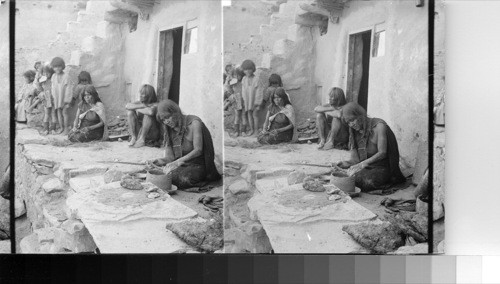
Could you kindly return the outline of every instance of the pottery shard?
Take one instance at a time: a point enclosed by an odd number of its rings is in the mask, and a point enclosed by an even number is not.
[[[307,176],[304,172],[300,171],[294,171],[290,173],[287,178],[288,184],[288,185],[292,185],[300,183],[304,182],[303,181]]]
[[[121,186],[127,189],[134,190],[142,190],[143,188],[142,183],[141,185],[140,181],[136,180],[130,176],[126,175],[122,177],[120,183]]]
[[[351,237],[364,247],[376,253],[384,254],[395,250],[399,247],[405,245],[405,239],[401,230],[396,226],[388,222],[384,222],[380,224],[376,224],[372,222],[364,222],[366,223],[343,225],[342,230],[349,234]]]
[[[309,191],[316,192],[322,192],[326,190],[322,183],[317,179],[307,178],[305,180],[304,178],[303,188]]]
[[[109,183],[113,182],[120,181],[123,175],[123,172],[116,170],[108,170],[104,175],[104,181],[106,184]]]
[[[186,243],[199,249],[204,251],[211,252],[217,251],[223,247],[223,230],[222,221],[220,220],[211,219],[203,222],[199,222],[194,220],[188,220],[176,223],[167,223],[166,229],[171,231]]]

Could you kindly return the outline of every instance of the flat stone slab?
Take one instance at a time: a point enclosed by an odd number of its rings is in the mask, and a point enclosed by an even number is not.
[[[167,222],[176,222],[196,217],[197,213],[193,210],[176,201],[167,194],[157,199],[148,199],[146,190],[129,190],[121,187],[118,181],[93,188],[89,188],[75,193],[68,198],[66,202],[69,208],[85,225],[102,253],[168,253],[190,247],[172,233],[164,228]]]
[[[120,162],[137,163],[142,163],[148,160],[163,157],[164,149],[150,147],[134,148],[128,147],[128,142],[97,142],[93,143],[74,144],[64,147],[57,147],[50,145],[28,144],[24,145],[24,156],[29,160],[34,162],[39,161],[53,161],[58,169],[62,168],[75,173],[79,170],[84,174],[83,170],[92,173],[92,169],[100,169],[104,172],[108,169],[114,169],[119,170],[125,173],[141,170],[145,167],[141,165],[132,165],[120,163]]]
[[[58,135],[51,135],[43,136],[39,134],[38,130],[33,128],[29,128],[22,126],[24,127],[16,127],[16,144],[40,144],[44,145],[49,144],[67,144],[71,143],[66,136]]]
[[[286,177],[267,178],[256,181],[257,194],[249,200],[248,205],[251,217],[261,222],[269,238],[274,251],[278,253],[347,253],[362,250],[361,246],[342,230],[343,225],[367,221],[376,219],[377,216],[357,203],[347,196],[343,200],[335,201],[330,201],[326,192],[311,192],[303,189],[302,184],[288,185]]]

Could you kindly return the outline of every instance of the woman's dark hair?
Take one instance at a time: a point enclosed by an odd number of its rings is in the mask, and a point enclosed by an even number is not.
[[[250,60],[245,60],[241,65],[241,69],[244,70],[252,70],[254,72],[256,71],[256,67],[254,62]]]
[[[350,102],[343,106],[342,109],[341,114],[342,112],[342,118],[341,118],[343,122],[347,123],[346,117],[347,118],[351,118],[348,120],[361,118],[362,120],[363,129],[366,131],[367,129],[367,115],[366,111],[362,106],[355,102]]]
[[[83,91],[82,96],[84,97],[86,93],[90,94],[92,97],[94,101],[94,103],[101,102],[102,102],[99,96],[97,91],[93,85],[85,85]],[[84,104],[86,104],[86,101],[83,99],[81,103]]]
[[[335,107],[339,107],[343,106],[347,103],[346,100],[344,92],[341,88],[335,87],[333,87],[330,91],[329,96],[333,98],[333,103],[331,104]]]
[[[154,87],[148,84],[143,84],[145,85],[142,85],[139,92],[141,95],[145,95],[146,97],[142,103],[146,104],[150,104],[158,102],[158,101]]]
[[[269,78],[269,86],[276,85],[279,87],[283,87],[282,81],[281,77],[277,74],[271,74]]]
[[[53,58],[50,64],[52,68],[58,67],[62,67],[63,71],[65,68],[65,63],[63,59],[59,57],[54,57],[56,58]]]
[[[281,98],[284,103],[285,106],[289,104],[291,105],[291,103],[289,99],[287,94],[286,93],[284,88],[280,87],[278,87],[274,92],[271,98],[272,105],[276,106],[274,102],[274,96],[277,96]]]
[[[156,117],[157,121],[161,123],[163,126],[163,120],[167,117],[167,113],[171,114],[175,119],[178,122],[182,123],[182,112],[179,106],[173,101],[169,99],[167,99],[162,101],[158,104]]]
[[[42,70],[42,74],[43,74],[48,78],[46,79],[50,79],[54,72],[53,68],[48,64],[44,64],[46,65],[43,65]]]
[[[86,83],[88,84],[92,84],[91,76],[90,76],[89,72],[85,71],[81,71],[78,76],[78,84]]]
[[[29,83],[32,83],[34,81],[36,74],[37,73],[33,70],[28,70],[23,73],[23,76],[29,80]]]

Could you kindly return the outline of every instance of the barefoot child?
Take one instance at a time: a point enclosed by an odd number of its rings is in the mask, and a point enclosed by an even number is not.
[[[57,132],[57,134],[67,135],[71,128],[71,123],[69,120],[69,108],[74,105],[75,99],[73,96],[73,89],[68,75],[62,71],[65,69],[65,63],[63,59],[59,57],[55,57],[51,62],[51,66],[55,72],[52,78],[52,95],[54,99],[54,106],[58,119],[60,128]]]
[[[36,75],[36,72],[32,70],[29,70],[25,72],[24,71],[23,75],[25,82],[21,88],[20,92],[18,94],[18,98],[15,105],[15,115],[16,113],[15,120],[18,122],[23,123],[27,123],[27,112],[29,108],[34,97],[37,93],[36,89],[33,83]]]
[[[242,122],[242,128],[244,132],[247,124],[247,119],[244,115],[242,120],[242,112],[244,112],[244,104],[242,96],[242,80],[245,75],[239,67],[233,71],[232,79],[230,83],[232,90],[233,94],[231,95],[233,99],[234,103],[235,115],[235,121],[234,121],[236,136],[237,137],[241,135],[240,122]]]
[[[44,108],[43,129],[42,135],[47,135],[50,131],[54,135],[57,119],[54,108],[53,109],[54,101],[52,95],[52,85],[51,78],[54,72],[54,70],[47,64],[41,68],[40,78],[37,80],[35,80],[35,85],[37,89],[40,93],[35,99],[30,109],[34,108],[41,103]]]
[[[258,78],[254,75],[256,68],[254,62],[250,60],[246,60],[242,63],[241,68],[245,75],[242,81],[242,95],[244,103],[243,107],[244,111],[244,115],[248,118],[249,124],[249,133],[247,133],[248,136],[252,136],[257,133],[258,124],[258,118],[253,115],[254,111],[258,111],[260,108],[260,103],[257,105],[255,105],[256,101],[256,95],[258,84]]]

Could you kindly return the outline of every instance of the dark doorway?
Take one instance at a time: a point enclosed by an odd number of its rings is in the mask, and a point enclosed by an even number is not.
[[[182,45],[183,27],[177,28],[160,32],[159,46],[158,77],[157,93],[159,100],[170,99],[179,104],[180,77],[182,50]]]
[[[369,69],[370,59],[371,37],[371,30],[368,31],[349,35],[348,73],[346,93],[347,93],[347,101],[357,102],[367,110],[368,96]]]

